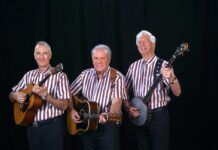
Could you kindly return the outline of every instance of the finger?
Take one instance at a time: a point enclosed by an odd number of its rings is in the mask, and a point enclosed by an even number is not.
[[[20,103],[23,103],[23,101],[20,97],[17,101]]]
[[[19,92],[19,95],[23,97],[27,95],[26,94],[21,92]]]
[[[20,102],[21,102],[21,97],[19,93],[18,93],[17,97],[17,101]]]
[[[80,116],[76,115],[75,118],[78,120],[80,120]]]

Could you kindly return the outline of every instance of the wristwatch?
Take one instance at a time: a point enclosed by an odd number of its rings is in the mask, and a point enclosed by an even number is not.
[[[41,96],[42,100],[46,100],[48,95],[48,92],[45,96]]]

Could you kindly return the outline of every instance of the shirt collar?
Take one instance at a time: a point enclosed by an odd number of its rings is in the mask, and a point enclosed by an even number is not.
[[[148,65],[154,62],[157,58],[156,54],[155,56],[146,61],[142,58],[142,60],[144,64],[148,64]]]
[[[102,78],[106,78],[105,77],[111,69],[110,65],[105,72],[103,74]],[[97,73],[95,69],[93,67],[94,71],[93,73],[96,77],[97,79]]]
[[[44,75],[42,76],[49,74],[50,73],[50,69],[52,69],[52,68],[49,64],[49,66],[44,73],[41,73],[39,69],[38,68],[38,73]]]

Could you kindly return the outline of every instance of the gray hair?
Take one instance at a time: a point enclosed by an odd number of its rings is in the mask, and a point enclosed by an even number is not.
[[[47,46],[50,53],[52,55],[51,47],[50,46],[47,42],[43,41],[38,41],[35,46],[34,49],[34,55],[36,50],[40,45],[44,45]]]
[[[143,34],[144,34],[148,35],[151,42],[154,43],[156,42],[156,40],[155,36],[150,33],[150,32],[146,30],[143,30],[139,32],[136,37],[136,45],[137,45],[139,40]]]
[[[96,51],[96,49],[100,48],[104,49],[105,53],[109,55],[111,57],[112,52],[111,51],[111,50],[107,45],[103,44],[100,44],[96,45],[91,51],[92,56]]]

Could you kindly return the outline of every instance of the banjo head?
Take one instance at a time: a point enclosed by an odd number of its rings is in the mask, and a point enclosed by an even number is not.
[[[140,115],[137,117],[130,117],[130,118],[133,123],[134,124],[138,126],[140,126],[144,125],[145,121],[146,123],[147,118],[148,110],[147,106],[143,103],[142,98],[138,97],[136,97],[132,99],[131,104],[132,106],[136,108],[140,111]]]

